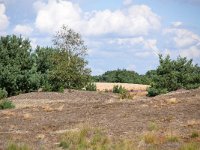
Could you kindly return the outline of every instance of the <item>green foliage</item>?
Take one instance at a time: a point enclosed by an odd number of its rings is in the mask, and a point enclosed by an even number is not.
[[[8,96],[15,95],[22,92],[28,92],[33,90],[37,90],[38,86],[39,87],[38,83],[40,76],[37,72],[36,67],[34,63],[33,55],[31,53],[31,48],[30,41],[21,37],[18,37],[14,35],[11,36],[9,35],[4,37],[0,37],[0,88],[4,89],[8,92]]]
[[[0,100],[6,98],[8,94],[6,90],[4,88],[3,91],[0,87]]]
[[[123,86],[115,85],[113,88],[113,93],[121,93],[126,90],[124,89],[126,88],[121,87]]]
[[[199,136],[198,132],[192,132],[191,137],[191,138],[195,138],[199,137]]]
[[[148,93],[149,98],[150,97],[153,97],[160,94],[166,94],[168,92],[167,89],[160,89],[162,88],[158,89],[154,88],[155,87],[151,87],[147,89]]]
[[[53,91],[57,91],[61,88],[60,87],[64,88],[73,89],[81,89],[87,85],[89,81],[90,77],[90,69],[86,68],[87,62],[84,57],[86,54],[87,49],[80,35],[72,30],[65,26],[63,26],[60,31],[58,31],[53,40],[56,50],[54,50],[53,54],[48,54],[47,56],[49,57],[50,63],[47,64],[49,65],[39,65],[42,66],[51,66],[48,72],[48,80],[51,85]],[[52,63],[53,65],[50,64]]]
[[[113,88],[113,93],[119,93],[120,94],[120,98],[123,99],[131,99],[132,97],[128,91],[123,87],[118,85],[115,85]]]
[[[124,69],[123,70],[117,69],[119,70],[108,71],[103,74],[104,75],[98,76],[93,76],[93,80],[96,82],[107,82],[122,83],[126,83],[143,84],[149,84],[150,82],[150,81],[146,75],[140,75],[137,73],[133,71],[129,71]]]
[[[53,92],[54,91],[58,91],[59,88],[62,87],[70,89],[81,89],[88,83],[90,76],[90,70],[84,67],[87,63],[84,59],[76,56],[70,56],[70,64],[68,60],[69,56],[69,55],[67,52],[63,51],[58,51],[60,52],[56,52],[53,56],[52,61],[54,65],[50,71],[49,70],[48,77],[49,83],[51,84]]]
[[[91,82],[89,83],[88,83],[86,87],[85,86],[86,91],[96,91],[97,89],[96,88],[96,84]]]
[[[0,100],[0,110],[5,109],[10,109],[15,108],[15,106],[11,101],[4,99],[2,100]]]
[[[16,95],[20,93],[25,93],[33,91],[37,91],[39,88],[43,87],[43,91],[58,91],[63,92],[64,88],[75,89],[81,89],[87,85],[89,81],[90,77],[90,69],[86,68],[87,62],[85,59],[87,49],[80,35],[72,30],[64,26],[55,36],[53,40],[55,48],[48,48],[50,47],[43,48],[38,46],[33,54],[31,52],[32,48],[28,39],[23,39],[22,37],[18,37],[14,35],[10,36],[0,37],[0,89],[5,89],[9,96]],[[3,97],[2,91],[0,91],[0,98]]]
[[[152,82],[151,86],[148,91],[148,95],[150,96],[154,96],[168,92],[177,90],[178,89],[182,88],[189,89],[198,88],[200,85],[200,67],[196,66],[198,65],[193,65],[192,60],[187,60],[186,58],[178,57],[177,60],[172,60],[171,61],[170,56],[163,58],[161,54],[160,57],[160,64],[157,69],[155,74],[155,71],[152,76]]]

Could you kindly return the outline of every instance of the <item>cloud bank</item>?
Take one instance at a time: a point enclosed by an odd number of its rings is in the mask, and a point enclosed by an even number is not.
[[[150,31],[159,29],[161,25],[160,21],[160,17],[151,10],[152,9],[145,5],[133,5],[125,9],[112,11],[107,9],[108,10],[95,11],[87,12],[83,12],[79,6],[79,5],[73,3],[69,1],[59,0],[51,0],[46,3],[39,2],[35,3],[35,7],[37,11],[37,15],[35,23],[36,27],[42,32],[49,32],[56,31],[61,25],[65,24],[74,29],[86,35],[103,35],[108,34],[131,35],[147,35]]]

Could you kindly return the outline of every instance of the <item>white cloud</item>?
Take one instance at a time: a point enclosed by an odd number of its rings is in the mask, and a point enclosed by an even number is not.
[[[142,58],[150,56],[152,54],[158,55],[160,52],[157,46],[157,40],[155,39],[146,39],[140,36],[141,37],[129,38],[123,38],[113,39],[109,41],[110,44],[114,44],[115,43],[119,45],[127,46],[128,45],[130,49],[134,50],[135,49],[140,49],[141,51],[135,53],[134,55],[138,57],[144,57]]]
[[[81,19],[80,13],[81,15],[80,9],[79,7],[71,2],[62,0],[49,0],[48,3],[42,3],[42,2],[35,4],[36,9],[37,11],[37,15],[35,23],[36,27],[40,30],[44,32],[54,32],[59,29],[58,28],[64,24],[69,25],[69,26],[75,28],[76,30],[78,25],[79,27]]]
[[[183,57],[192,58],[198,58],[199,57],[200,59],[200,47],[194,46],[193,46],[188,49],[184,49],[180,51],[180,55]]]
[[[177,27],[183,26],[182,25],[183,23],[179,21],[175,22],[172,22],[172,26]]]
[[[33,30],[30,26],[26,25],[21,25],[19,24],[15,26],[14,30],[13,30],[15,34],[20,34],[24,36],[28,36],[31,35],[32,31],[33,33]]]
[[[134,0],[123,0],[123,4],[125,5],[129,5],[133,3],[131,2]]]
[[[133,5],[129,7],[124,10],[114,10],[116,11],[107,10],[87,12],[83,12],[79,6],[69,1],[59,0],[49,0],[48,3],[39,3],[35,4],[36,9],[37,11],[37,15],[36,19],[35,24],[38,29],[43,32],[47,32],[51,33],[56,31],[60,26],[64,24],[68,25],[72,28],[81,33],[87,35],[98,35],[114,33],[114,34],[127,35],[147,35],[150,31],[154,30],[158,30],[160,27],[160,19],[148,6],[144,5]]]
[[[200,37],[196,34],[186,29],[180,28],[182,29],[176,28],[169,28],[164,30],[164,34],[169,35],[172,37],[173,37],[173,41],[174,41],[178,49],[179,48],[184,48],[190,46],[195,45],[200,43]]]
[[[5,5],[0,3],[0,31],[1,31],[5,30],[8,26],[9,24],[9,20],[5,13],[6,9]]]
[[[175,50],[170,52],[173,55],[180,55],[184,57],[191,58],[196,58],[200,57],[200,36],[192,32],[187,29],[181,28],[169,28],[164,30],[164,34],[169,36],[170,39],[172,39],[172,43],[168,43],[175,46],[174,47]]]

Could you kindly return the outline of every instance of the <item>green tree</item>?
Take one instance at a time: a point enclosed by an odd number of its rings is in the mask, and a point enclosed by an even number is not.
[[[80,89],[87,85],[90,79],[90,69],[86,68],[87,62],[85,59],[87,48],[84,43],[84,42],[79,34],[65,26],[63,26],[60,31],[58,31],[54,37],[53,41],[55,46],[55,49],[57,49],[53,55],[52,60],[53,66],[49,73],[49,79],[52,86],[53,84],[53,90],[57,90],[61,87],[66,88],[71,88]]]
[[[108,71],[103,74],[104,75],[98,76],[94,76],[93,79],[94,80],[97,82],[111,82],[124,83],[128,83],[143,84],[147,84],[149,83],[148,80],[145,75],[140,75],[134,71],[130,71],[123,69],[124,70],[117,69],[119,70]]]
[[[169,55],[166,57],[164,59],[162,55],[160,55],[160,64],[157,69],[156,72],[155,76],[154,74],[153,77],[151,87],[148,91],[150,96],[153,96],[171,91],[174,91],[178,89],[183,88],[187,89],[196,88],[200,86],[200,69],[197,65],[193,65],[192,60],[187,60],[187,58],[178,57],[177,60],[171,60]]]
[[[9,35],[4,37],[0,37],[0,88],[4,89],[8,92],[8,96],[14,95],[23,92],[27,92],[38,89],[39,85],[35,83],[38,81],[40,76],[37,72],[32,54],[31,53],[31,48],[30,41],[27,39],[23,39],[22,37],[18,37],[14,35]]]

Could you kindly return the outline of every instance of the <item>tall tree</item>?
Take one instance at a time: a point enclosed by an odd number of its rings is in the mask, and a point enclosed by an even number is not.
[[[54,45],[57,50],[53,56],[52,62],[54,64],[51,71],[49,73],[50,80],[52,85],[55,85],[54,90],[56,90],[60,87],[69,88],[74,88],[78,89],[82,88],[86,85],[89,80],[90,76],[90,69],[86,68],[87,62],[85,59],[85,57],[87,53],[87,48],[82,39],[80,34],[65,26],[63,26],[60,31],[58,31],[54,37],[53,41]]]
[[[37,72],[31,52],[31,48],[30,41],[27,39],[23,39],[22,37],[18,37],[14,35],[10,36],[10,35],[4,37],[0,37],[0,88],[4,89],[8,92],[8,96],[17,94],[21,92],[28,92],[32,90],[36,90],[38,87],[37,81],[39,80],[39,75]]]

